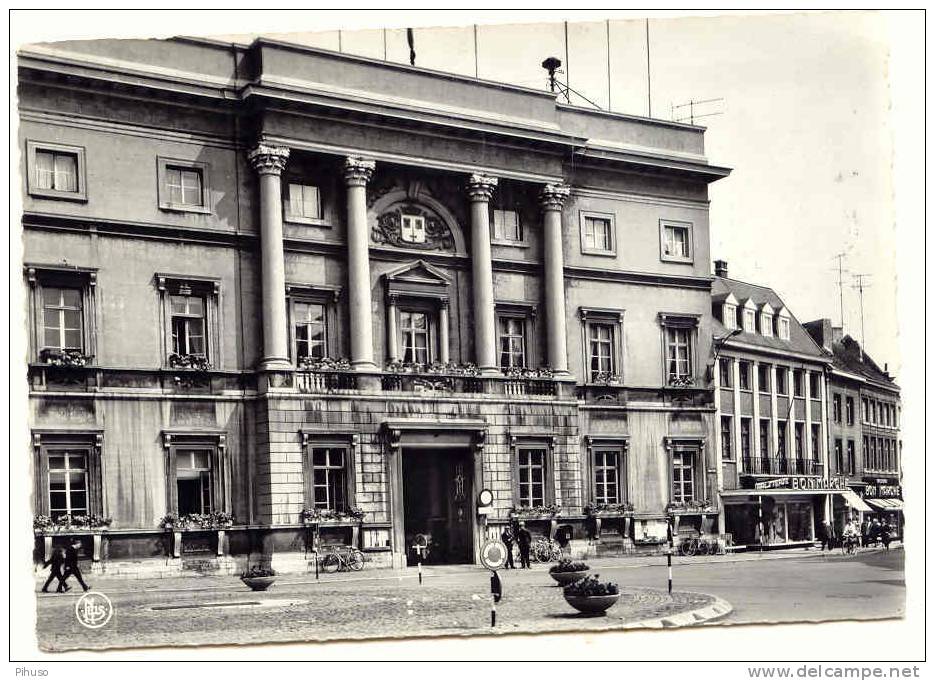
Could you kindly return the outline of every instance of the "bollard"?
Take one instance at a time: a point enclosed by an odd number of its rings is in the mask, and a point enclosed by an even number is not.
[[[492,594],[491,605],[491,627],[496,627],[496,598]]]
[[[419,585],[422,585],[423,583],[422,565],[421,560],[418,563],[418,577]]]
[[[668,578],[668,593],[671,594],[672,592],[672,554],[671,549],[667,552]]]
[[[319,580],[319,555],[317,549],[315,552],[315,575],[316,581]]]

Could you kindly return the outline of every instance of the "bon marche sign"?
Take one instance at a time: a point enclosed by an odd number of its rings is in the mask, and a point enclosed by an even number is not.
[[[876,484],[869,484],[865,489],[865,498],[890,498],[901,499],[901,485],[878,483]]]
[[[836,490],[847,489],[846,479],[842,477],[820,478],[796,476],[784,476],[762,481],[754,483],[754,489],[784,489],[807,490]]]

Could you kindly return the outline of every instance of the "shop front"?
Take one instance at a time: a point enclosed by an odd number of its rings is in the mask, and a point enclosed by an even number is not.
[[[741,476],[742,489],[726,490],[721,493],[725,515],[725,528],[735,549],[761,550],[807,546],[814,544],[819,537],[818,529],[823,521],[828,518],[833,497],[841,497],[848,505],[861,501],[839,478],[824,479],[804,476]]]
[[[891,536],[902,541],[904,521],[902,491],[898,479],[892,478],[865,478],[866,486],[864,492],[864,500],[871,510],[865,514],[865,519],[870,521],[877,520],[881,523],[886,523],[892,528]]]

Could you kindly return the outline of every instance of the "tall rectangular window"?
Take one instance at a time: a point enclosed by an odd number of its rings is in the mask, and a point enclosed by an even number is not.
[[[347,496],[347,447],[312,447],[312,487],[314,508],[344,512],[348,509]]]
[[[729,388],[733,386],[732,368],[733,364],[731,359],[723,357],[719,359],[720,382],[720,386],[724,388]]]
[[[432,361],[432,354],[430,340],[430,318],[427,312],[400,310],[400,329],[404,362],[411,363],[425,364]]]
[[[770,434],[771,424],[769,419],[761,419],[759,426],[759,442],[760,456],[764,458],[770,458],[771,456]]]
[[[588,332],[589,353],[590,359],[590,371],[592,380],[599,379],[601,375],[614,375],[616,372],[614,352],[615,344],[615,325],[602,323],[590,323],[587,328]]]
[[[293,305],[293,317],[295,344],[295,355],[297,361],[306,358],[320,359],[328,356],[327,337],[327,322],[325,305],[318,303],[296,301]]]
[[[794,397],[804,397],[804,377],[803,370],[795,369],[793,372],[793,391]]]
[[[206,342],[206,309],[205,300],[202,296],[180,294],[171,296],[170,301],[172,344],[174,353],[182,356],[191,355],[207,357]]]
[[[672,501],[675,503],[682,503],[693,501],[695,497],[695,479],[694,466],[695,458],[693,452],[677,451],[673,455],[672,467],[673,485],[673,496]]]
[[[621,465],[621,453],[619,449],[596,449],[594,453],[594,483],[595,497],[594,501],[598,504],[618,504],[622,502],[622,495],[620,475]]]
[[[846,471],[848,475],[854,475],[856,470],[856,465],[855,442],[852,440],[847,440],[847,448]]]
[[[751,367],[750,363],[745,361],[741,361],[738,363],[739,371],[739,381],[741,390],[751,390],[751,374],[750,376]]]
[[[54,519],[60,516],[76,514],[83,515],[89,513],[88,474],[88,457],[86,451],[70,450],[48,450],[48,503],[49,515]]]
[[[175,450],[176,460],[176,479],[178,511],[179,515],[211,513],[213,509],[212,478],[212,449],[197,449],[179,448]]]
[[[833,422],[837,423],[841,423],[841,396],[838,394],[834,394],[832,398],[832,418]]]
[[[169,203],[180,206],[192,206],[199,207],[203,206],[203,186],[201,169],[195,168],[189,168],[173,166],[167,166],[165,172]]]
[[[783,459],[787,458],[788,453],[787,448],[787,421],[777,421],[777,442],[778,456]]]
[[[871,468],[869,452],[869,440],[868,436],[863,436],[862,447],[862,453],[863,469],[869,469]]]
[[[692,331],[690,328],[674,327],[666,327],[667,378],[670,383],[681,380],[693,378],[692,359],[691,336]]]
[[[784,367],[776,367],[776,393],[779,395],[788,395],[788,383],[787,379],[789,370]]]
[[[834,440],[834,457],[836,472],[841,473],[845,471],[844,463],[843,442],[839,437]]]
[[[80,288],[42,287],[42,347],[61,350],[83,350],[83,293]]]
[[[721,416],[720,430],[722,459],[729,460],[733,459],[732,444],[733,435],[732,420],[730,416]]]
[[[310,184],[291,182],[287,184],[288,190],[287,216],[297,218],[318,219],[322,217],[320,189],[316,186]]]
[[[757,368],[758,374],[758,390],[762,393],[770,393],[770,366],[765,364],[760,363]]]
[[[862,419],[865,423],[869,421],[869,401],[866,397],[862,399]]]
[[[501,316],[499,320],[500,366],[503,369],[527,367],[526,348],[526,320],[518,317]]]
[[[740,422],[740,439],[741,455],[744,459],[748,459],[752,456],[751,443],[751,419],[747,417],[741,417]]]
[[[518,475],[519,491],[518,498],[520,507],[532,507],[545,505],[545,483],[546,449],[520,448],[518,452]]]
[[[854,409],[854,400],[852,396],[847,396],[845,400],[845,416],[847,425],[851,426],[854,425],[855,420]]]
[[[582,233],[583,251],[610,254],[614,251],[613,221],[610,216],[585,215],[583,216]]]
[[[821,460],[821,425],[817,423],[813,423],[811,426],[811,446],[812,458],[816,460]]]
[[[781,340],[790,340],[790,320],[785,317],[779,317],[779,321],[778,325],[779,329],[779,336]]]
[[[804,459],[804,423],[794,423],[795,455],[796,459],[800,460]]]
[[[822,396],[822,374],[819,372],[809,372],[810,392],[811,399],[820,400]]]
[[[493,222],[494,240],[507,242],[518,243],[523,241],[523,236],[519,216],[517,212],[513,210],[507,210],[493,209]]]

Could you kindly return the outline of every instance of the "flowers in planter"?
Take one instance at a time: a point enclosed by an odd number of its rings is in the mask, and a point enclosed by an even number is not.
[[[556,516],[561,514],[561,506],[556,504],[551,505],[537,506],[523,506],[517,507],[515,506],[511,508],[510,514],[517,517],[529,517]]]
[[[188,354],[170,353],[168,357],[168,362],[170,367],[180,369],[189,369],[203,372],[207,372],[213,368],[206,356],[198,354]]]
[[[620,377],[614,373],[602,371],[592,375],[591,382],[592,384],[615,385],[620,382]]]
[[[711,504],[705,499],[695,499],[682,502],[672,502],[667,505],[666,510],[668,512],[689,512],[694,511],[698,512],[708,510],[712,508]]]
[[[605,515],[624,514],[633,512],[634,508],[632,503],[627,502],[621,503],[589,503],[584,508],[584,513],[591,516],[600,515]]]
[[[46,348],[40,351],[39,356],[41,362],[47,364],[58,367],[83,367],[88,365],[93,357],[92,355],[86,355],[79,350],[71,349]]]
[[[159,524],[162,529],[192,530],[204,530],[225,529],[231,527],[234,521],[232,514],[225,512],[213,512],[205,514],[189,514],[179,515],[172,513],[166,515],[161,519]]]
[[[363,520],[365,513],[362,509],[351,507],[346,510],[324,509],[320,508],[304,509],[301,513],[302,522],[315,523],[326,521],[340,521],[353,520],[359,522]]]
[[[349,371],[351,368],[349,360],[345,358],[341,358],[335,359],[327,357],[317,358],[306,356],[299,359],[299,364],[302,369],[313,371]]]
[[[103,529],[112,525],[112,518],[90,514],[64,514],[55,517],[40,515],[34,517],[34,531],[39,533],[62,532],[81,530],[88,530]]]
[[[682,388],[689,388],[695,385],[694,377],[690,376],[670,376],[667,384],[671,387]]]
[[[246,579],[268,577],[273,577],[277,575],[276,571],[271,568],[265,567],[258,565],[254,565],[241,573],[241,578]]]
[[[503,369],[503,374],[510,378],[553,378],[554,372],[550,367],[541,367],[537,369],[522,367],[509,367]]]
[[[479,371],[476,365],[472,363],[459,364],[454,362],[443,363],[439,362],[425,363],[404,362],[396,360],[389,362],[385,365],[385,370],[390,373],[400,373],[422,375],[444,375],[467,376],[475,376],[479,375]]]
[[[564,558],[556,564],[550,567],[549,572],[552,573],[567,573],[588,571],[590,568],[584,561],[574,561],[570,559]]]
[[[612,582],[603,582],[599,580],[599,575],[595,574],[584,578],[564,587],[564,594],[567,596],[575,596],[582,597],[615,595],[619,594],[619,589],[617,584]]]

